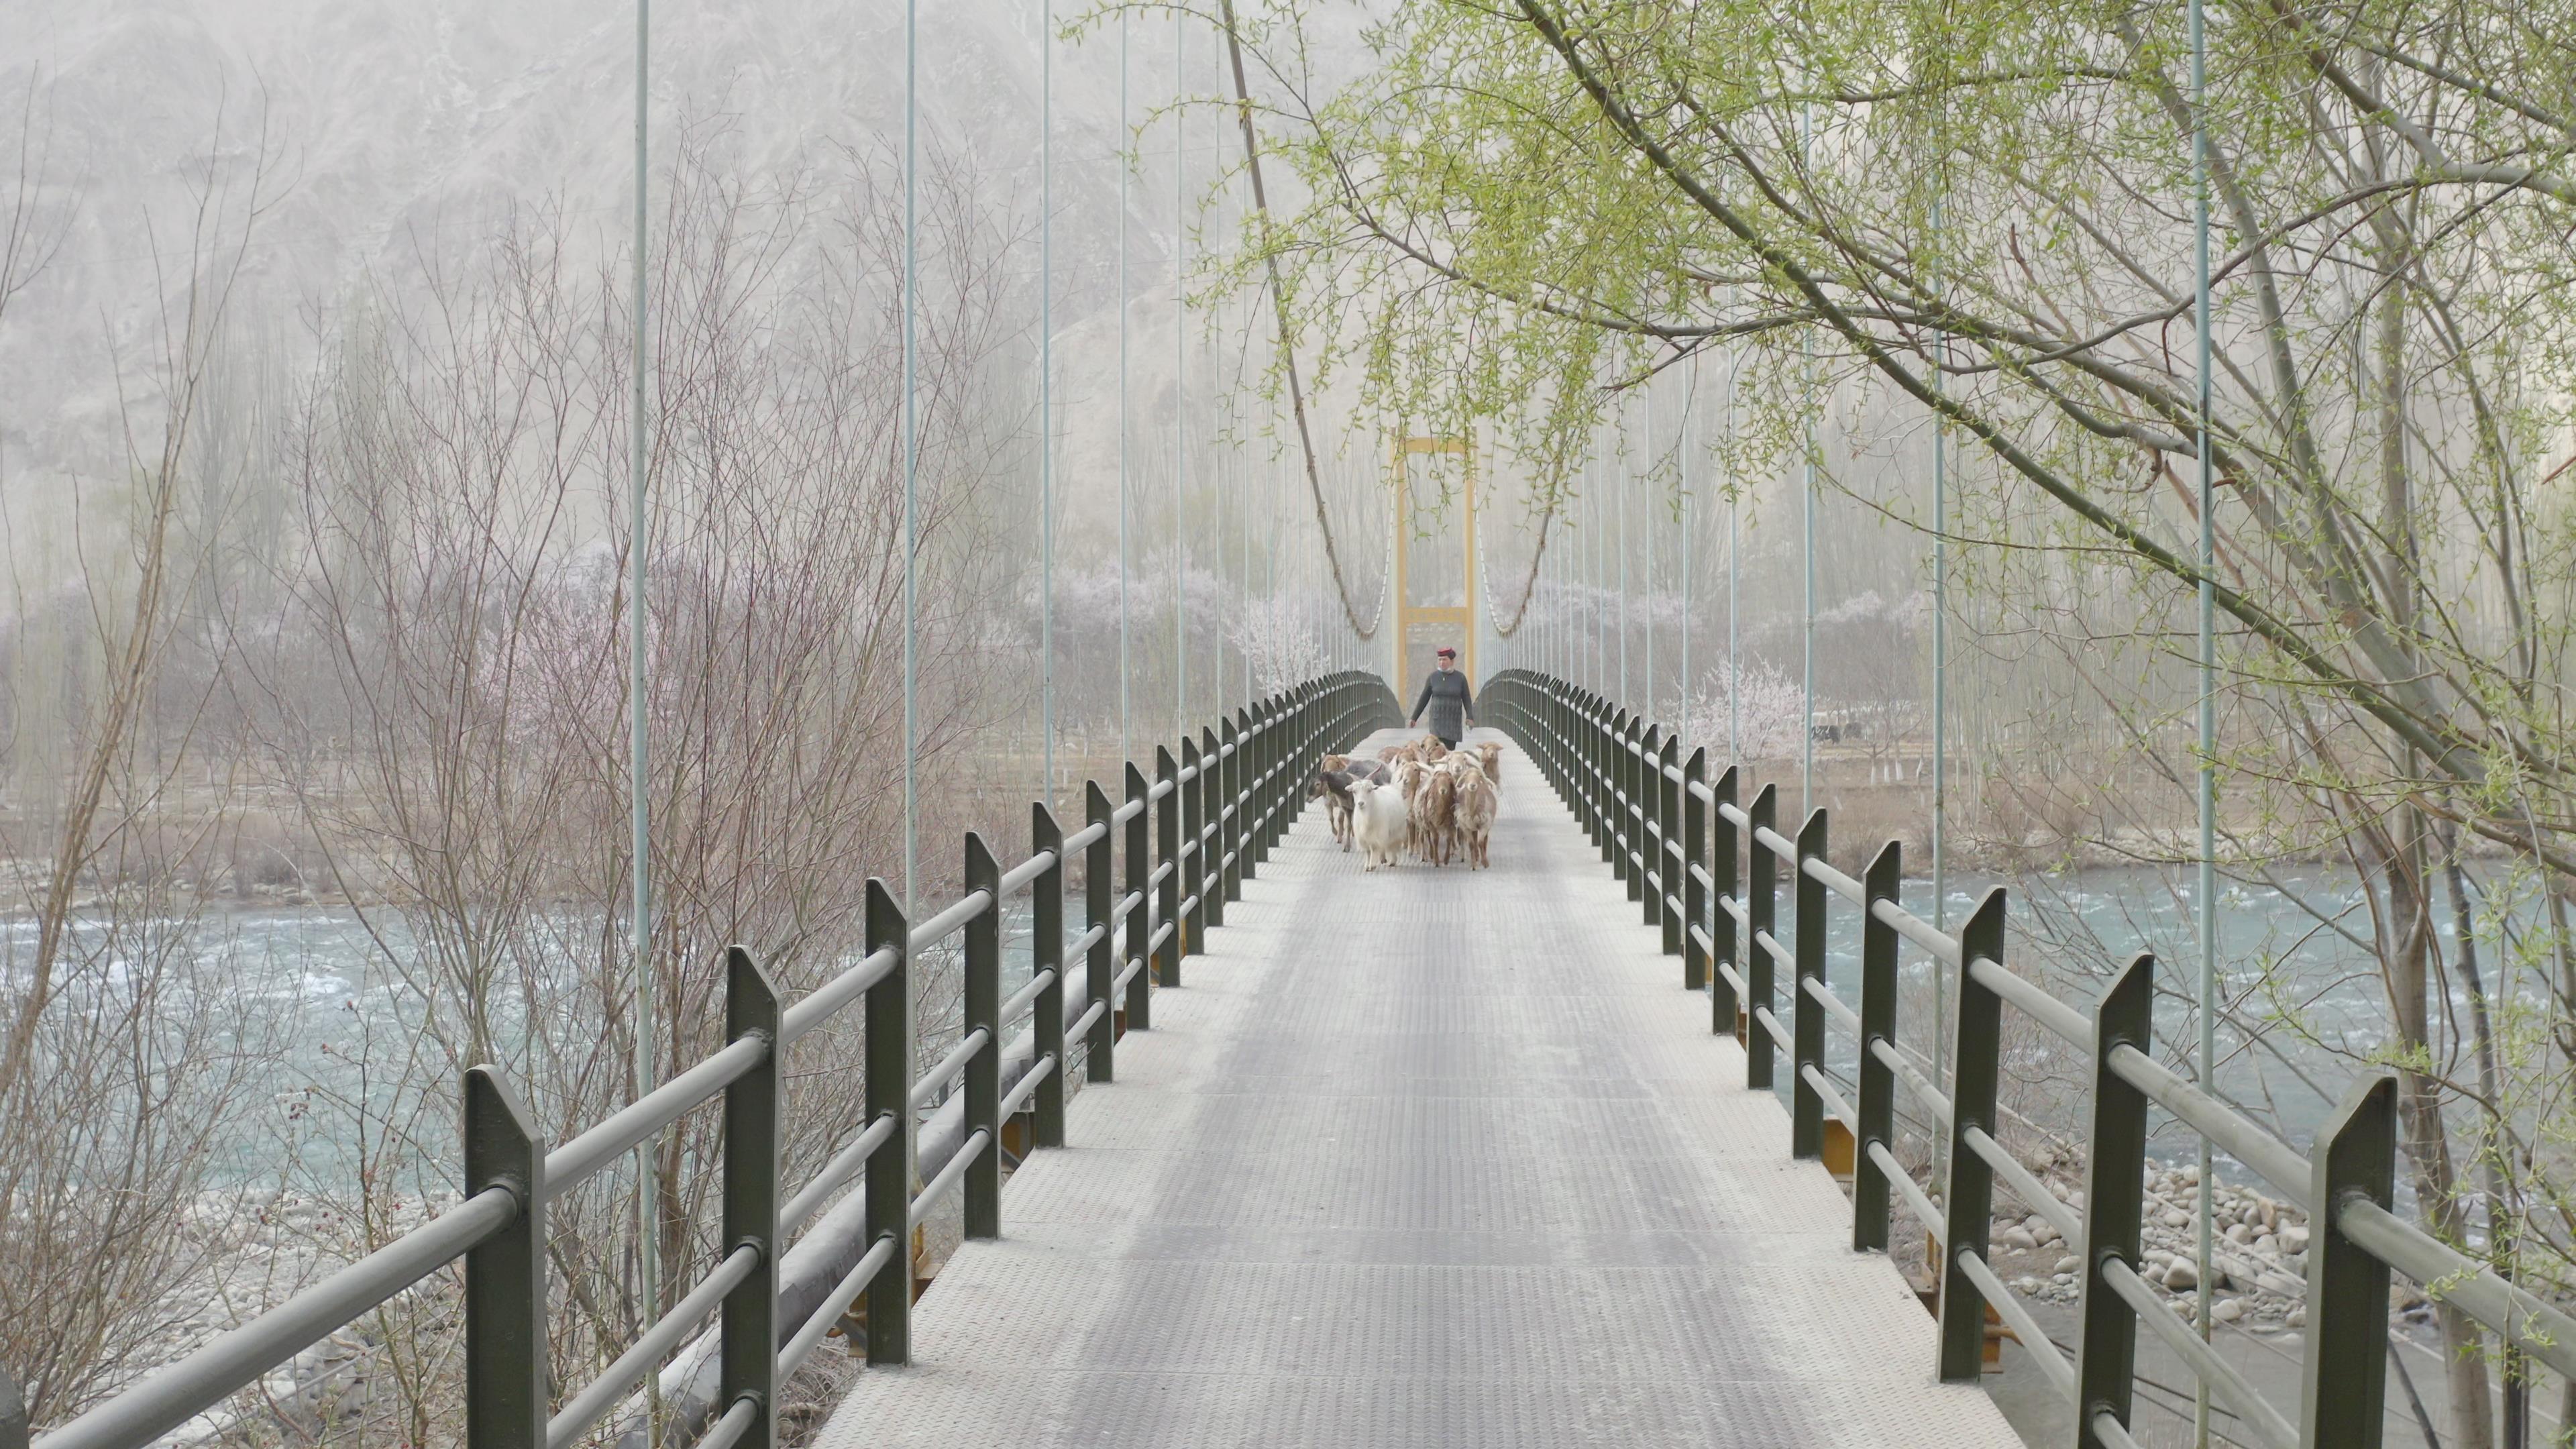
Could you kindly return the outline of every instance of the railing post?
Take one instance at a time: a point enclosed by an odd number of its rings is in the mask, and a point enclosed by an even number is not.
[[[1709,811],[1698,789],[1706,784],[1706,749],[1696,748],[1684,767],[1684,783],[1680,793],[1683,842],[1681,871],[1685,920],[1680,934],[1686,991],[1705,991],[1710,977],[1708,951],[1690,927],[1711,931],[1709,895],[1701,876],[1708,871],[1707,836]]]
[[[1992,1169],[1965,1138],[1971,1127],[1995,1135],[2002,999],[1976,980],[1966,966],[1980,959],[2002,962],[2007,892],[1999,886],[1988,893],[1961,931],[1962,962],[1953,1048],[1953,1119],[1948,1150],[1949,1176],[1944,1199],[1945,1255],[1941,1272],[1939,1377],[1944,1381],[1977,1382],[1982,1371],[1986,1304],[1982,1293],[1955,1265],[1957,1254],[1985,1255],[1991,1225]]]
[[[1796,840],[1795,917],[1793,1008],[1793,1158],[1820,1158],[1823,1150],[1823,1099],[1810,1080],[1811,1073],[1821,1075],[1824,1062],[1825,1015],[1823,1006],[1814,998],[1809,983],[1823,984],[1826,974],[1828,889],[1805,868],[1810,860],[1825,858],[1827,846],[1827,810],[1821,806],[1811,811]]]
[[[1600,747],[1600,719],[1586,690],[1566,695],[1566,774],[1582,807],[1585,831],[1600,842],[1600,779],[1594,767],[1608,759]]]
[[[1600,834],[1595,813],[1596,779],[1592,770],[1599,752],[1588,705],[1578,696],[1570,700],[1567,707],[1568,773],[1570,800],[1588,839],[1598,843]]]
[[[1742,1006],[1735,988],[1717,967],[1720,962],[1734,970],[1740,980],[1744,972],[1741,932],[1735,915],[1725,907],[1729,899],[1741,904],[1740,855],[1737,825],[1726,816],[1726,808],[1738,805],[1739,769],[1729,764],[1711,790],[1717,806],[1711,810],[1712,848],[1710,871],[1716,898],[1709,916],[1714,947],[1709,974],[1712,1034],[1723,1035],[1734,1033]]]
[[[1561,796],[1567,794],[1561,747],[1566,717],[1561,686],[1557,681],[1549,680],[1538,691],[1532,713],[1538,727],[1532,753],[1550,783]]]
[[[1654,727],[1638,716],[1631,716],[1620,742],[1619,758],[1625,806],[1621,818],[1622,845],[1621,856],[1627,867],[1626,881],[1629,901],[1644,906],[1649,895],[1644,877],[1651,868],[1648,828],[1651,821],[1651,804],[1645,791],[1643,760],[1654,734]]]
[[[1264,856],[1282,840],[1295,819],[1306,771],[1299,767],[1304,759],[1303,740],[1298,727],[1308,718],[1301,705],[1283,700],[1272,706],[1266,735],[1272,799]]]
[[[1152,856],[1149,840],[1149,787],[1140,768],[1131,761],[1125,765],[1126,799],[1136,810],[1126,824],[1122,855],[1124,870],[1124,898],[1136,902],[1126,919],[1124,959],[1134,964],[1146,961],[1155,916],[1153,891],[1149,881]],[[1125,1006],[1127,1030],[1150,1030],[1150,993],[1153,968],[1140,966],[1129,977]]]
[[[1247,844],[1241,869],[1246,879],[1256,878],[1254,871],[1266,842],[1266,820],[1260,808],[1267,777],[1265,754],[1269,744],[1268,735],[1262,731],[1263,701],[1256,701],[1238,711],[1235,721],[1241,770],[1237,784],[1238,794],[1244,798],[1242,834]]]
[[[723,1105],[722,1244],[725,1254],[751,1245],[761,1261],[748,1277],[725,1296],[720,1313],[719,1401],[724,1408],[747,1399],[753,1403],[753,1421],[737,1443],[750,1449],[771,1449],[775,1442],[779,1175],[779,1003],[775,988],[747,951],[737,945],[727,950],[726,1040],[730,1043],[754,1037],[768,1044],[764,1060],[725,1088]]]
[[[1588,797],[1580,767],[1586,746],[1579,703],[1570,690],[1554,704],[1557,725],[1560,773],[1556,781],[1557,789],[1588,836],[1590,831]]]
[[[1053,972],[1054,982],[1040,991],[1032,1009],[1034,1048],[1031,1071],[1044,1061],[1054,1066],[1033,1092],[1033,1143],[1040,1148],[1063,1147],[1065,1140],[1065,1087],[1068,1065],[1066,1057],[1064,987],[1063,833],[1044,803],[1033,802],[1031,809],[1031,854],[1052,854],[1054,862],[1033,881],[1031,899],[1032,973]]]
[[[1198,848],[1191,858],[1189,892],[1199,900],[1191,911],[1190,952],[1197,954],[1206,952],[1205,929],[1222,924],[1223,906],[1221,847],[1223,832],[1220,826],[1222,763],[1213,730],[1206,731],[1203,745],[1184,740],[1184,766],[1189,763],[1189,752],[1196,747],[1199,769],[1188,798],[1185,835]]]
[[[1203,807],[1213,835],[1208,876],[1215,909],[1210,925],[1221,925],[1222,906],[1239,898],[1239,858],[1230,865],[1227,860],[1238,831],[1239,813],[1231,814],[1239,791],[1240,752],[1228,752],[1224,747],[1233,729],[1232,722],[1220,716],[1218,727],[1206,729],[1203,755],[1211,760],[1213,777]]]
[[[1682,955],[1686,938],[1684,912],[1687,902],[1684,842],[1680,836],[1687,829],[1682,801],[1685,792],[1675,775],[1679,770],[1678,733],[1667,733],[1659,755],[1651,764],[1655,774],[1659,829],[1657,860],[1661,884],[1657,893],[1664,955]]]
[[[1590,700],[1578,692],[1566,697],[1566,784],[1574,795],[1574,814],[1582,818],[1585,833],[1597,847],[1602,839],[1602,803],[1599,768],[1610,756],[1602,752],[1602,732]],[[1602,859],[1610,859],[1610,851],[1602,845]]]
[[[908,1103],[913,1069],[913,1032],[908,927],[905,916],[881,880],[870,877],[866,889],[865,946],[869,956],[888,949],[896,954],[894,968],[866,992],[864,1011],[864,1110],[871,1124],[890,1121],[892,1135],[869,1156],[865,1170],[866,1231],[871,1244],[892,1240],[891,1254],[865,1290],[868,1364],[880,1366],[903,1365],[910,1360],[911,1256],[908,1250],[910,1193],[915,1151],[915,1122]]]
[[[1775,1000],[1775,961],[1759,939],[1766,934],[1776,940],[1776,905],[1777,857],[1759,839],[1760,830],[1776,830],[1777,785],[1765,783],[1748,812],[1750,827],[1744,832],[1743,845],[1750,885],[1747,892],[1748,926],[1742,969],[1748,999],[1741,1005],[1746,1019],[1743,1043],[1747,1058],[1747,1087],[1767,1091],[1774,1086],[1774,1041],[1755,1013],[1772,1008]]]
[[[1168,747],[1157,745],[1157,784],[1166,788],[1155,806],[1156,867],[1163,875],[1158,895],[1161,923],[1169,927],[1153,968],[1158,984],[1167,988],[1180,986],[1184,925],[1180,911],[1183,871],[1180,864],[1182,791],[1178,780],[1179,764]]]
[[[1237,859],[1228,872],[1229,900],[1240,900],[1243,880],[1255,879],[1260,851],[1266,847],[1267,821],[1260,811],[1264,780],[1259,758],[1266,741],[1253,733],[1259,715],[1252,709],[1240,711],[1228,727],[1229,742],[1233,745],[1231,778],[1227,798],[1235,821],[1229,833]]]
[[[1583,709],[1579,693],[1569,685],[1557,700],[1559,788],[1565,795],[1588,833],[1591,829],[1588,794],[1580,768],[1588,747]]]
[[[1623,773],[1620,768],[1621,746],[1626,738],[1625,713],[1621,711],[1608,719],[1600,741],[1597,782],[1603,819],[1601,842],[1605,858],[1612,866],[1614,878],[1624,883],[1627,875],[1627,863],[1623,846],[1626,820],[1622,796]]]
[[[1555,782],[1557,789],[1588,838],[1591,830],[1588,797],[1580,767],[1587,747],[1579,704],[1571,690],[1553,703],[1559,741],[1559,775]]]
[[[1257,701],[1238,715],[1237,728],[1243,762],[1237,791],[1243,796],[1243,824],[1239,831],[1244,844],[1239,873],[1243,880],[1257,879],[1258,867],[1265,862],[1270,843],[1271,816],[1268,810],[1270,775],[1269,754],[1273,741],[1266,724],[1266,701]]]
[[[2125,1428],[2131,1423],[2136,1343],[2139,1327],[2134,1309],[2108,1286],[2103,1269],[2115,1261],[2135,1271],[2139,1265],[2149,1100],[2110,1067],[2114,1052],[2122,1045],[2152,1053],[2153,955],[2141,953],[2111,984],[2096,1006],[2091,1129],[2084,1204],[2085,1230],[2081,1317],[2076,1362],[2076,1443],[2079,1449],[2106,1449],[2091,1425],[2097,1414],[2108,1413]]]
[[[1619,790],[1625,776],[1620,771],[1620,747],[1628,738],[1628,725],[1622,713],[1602,700],[1602,837],[1610,854],[1610,872],[1614,879],[1622,879],[1625,857],[1617,846],[1628,827],[1628,816]]]
[[[1644,729],[1632,758],[1632,774],[1637,811],[1636,846],[1639,862],[1631,882],[1631,899],[1641,901],[1643,926],[1660,928],[1665,914],[1663,896],[1671,885],[1663,869],[1661,846],[1666,825],[1662,811],[1662,780],[1657,766],[1662,757],[1662,726],[1650,723]]]
[[[1902,878],[1901,843],[1891,838],[1865,870],[1861,964],[1860,1023],[1853,1186],[1855,1251],[1885,1250],[1888,1246],[1891,1185],[1868,1151],[1873,1143],[1893,1151],[1894,1079],[1891,1069],[1873,1054],[1872,1043],[1882,1041],[1894,1046],[1897,1025],[1898,939],[1895,930],[1874,916],[1875,902],[1898,900]]]
[[[1631,717],[1630,727],[1622,749],[1628,804],[1624,826],[1628,835],[1627,854],[1631,854],[1630,900],[1643,906],[1647,891],[1644,877],[1653,867],[1648,827],[1652,819],[1652,797],[1647,788],[1645,762],[1652,751],[1656,728],[1639,715]]]
[[[1519,682],[1514,694],[1515,716],[1521,726],[1515,735],[1524,746],[1527,758],[1545,779],[1553,780],[1553,772],[1549,761],[1548,728],[1552,722],[1552,684],[1543,677],[1535,676]]]
[[[2305,1449],[2380,1449],[2389,1333],[2390,1268],[2339,1232],[2343,1204],[2359,1198],[2384,1208],[2392,1206],[2396,1152],[2396,1080],[2384,1073],[2356,1084],[2315,1138],[2308,1262],[2308,1329],[2302,1421]]]
[[[1181,861],[1184,929],[1181,935],[1180,955],[1202,954],[1205,949],[1203,935],[1209,920],[1208,884],[1212,865],[1206,831],[1208,786],[1213,764],[1200,749],[1197,742],[1184,735],[1180,760],[1184,780],[1179,794],[1182,802]]]
[[[465,1377],[468,1449],[544,1449],[548,1414],[548,1342],[545,1323],[546,1259],[544,1152],[526,1111],[496,1066],[476,1065],[465,1072],[463,1114],[465,1191],[469,1197],[498,1185],[517,1198],[518,1213],[507,1227],[466,1254]]]
[[[1304,759],[1302,727],[1315,716],[1308,712],[1308,701],[1320,697],[1320,691],[1301,690],[1293,703],[1285,701],[1273,706],[1269,735],[1276,805],[1272,817],[1269,845],[1274,848],[1285,836],[1295,817],[1295,790],[1302,786],[1303,770],[1298,767]]]
[[[999,1106],[1001,914],[1000,867],[978,832],[965,836],[964,889],[986,893],[986,907],[965,925],[962,1031],[970,1034],[979,1029],[987,1034],[983,1046],[963,1066],[964,1106],[961,1145],[979,1131],[987,1135],[984,1148],[963,1171],[963,1234],[970,1239],[999,1236]]]
[[[1630,900],[1640,902],[1643,926],[1658,927],[1662,916],[1659,846],[1660,838],[1660,781],[1653,770],[1660,755],[1660,725],[1646,723],[1629,754],[1634,824],[1634,848],[1637,858],[1630,880]]]
[[[1292,691],[1269,702],[1257,717],[1263,722],[1262,745],[1264,770],[1274,789],[1290,782],[1291,777],[1301,775],[1294,767],[1299,739],[1297,727],[1303,717],[1297,705],[1298,694]],[[1268,851],[1284,833],[1292,813],[1285,791],[1276,795],[1281,807],[1271,813],[1263,844],[1265,864]]]
[[[1086,1078],[1092,1082],[1113,1082],[1116,1033],[1114,993],[1115,989],[1114,866],[1115,827],[1111,824],[1113,805],[1096,780],[1085,782],[1085,824],[1102,826],[1100,836],[1087,848],[1084,889],[1086,925],[1099,930],[1085,957],[1087,998],[1100,1007],[1086,1042]]]
[[[1310,687],[1299,690],[1292,702],[1284,701],[1273,707],[1270,735],[1272,742],[1273,789],[1276,793],[1269,844],[1275,847],[1292,826],[1305,772],[1302,767],[1307,761],[1305,727],[1321,714],[1323,691]]]
[[[1242,848],[1249,814],[1241,799],[1243,783],[1250,776],[1244,768],[1248,744],[1233,717],[1220,715],[1216,725],[1207,729],[1204,750],[1212,765],[1213,779],[1205,811],[1214,835],[1209,875],[1213,895],[1221,906],[1239,900],[1241,872],[1249,853]],[[1221,919],[1212,919],[1211,925],[1222,924]],[[1236,858],[1228,863],[1229,853]]]
[[[1603,849],[1614,870],[1614,879],[1624,880],[1625,868],[1624,856],[1619,847],[1625,824],[1620,793],[1620,744],[1625,738],[1624,714],[1612,710],[1605,701],[1600,722],[1598,771],[1596,777]]]

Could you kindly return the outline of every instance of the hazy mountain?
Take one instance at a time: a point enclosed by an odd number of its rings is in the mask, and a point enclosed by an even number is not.
[[[148,402],[192,262],[212,263],[249,237],[231,323],[294,362],[312,357],[362,278],[416,291],[428,275],[466,275],[512,215],[553,207],[577,263],[594,265],[624,244],[632,202],[635,17],[632,5],[540,6],[479,0],[424,6],[380,0],[0,0],[0,29],[12,37],[0,74],[0,104],[23,109],[37,214],[58,228],[59,250],[0,322],[0,477],[14,515],[44,517],[66,487],[125,475],[119,402]],[[904,102],[904,17],[899,4],[827,5],[808,0],[669,0],[654,7],[652,63],[657,174],[689,130],[737,177],[772,178],[855,153],[894,175]],[[924,5],[918,42],[924,142],[956,156],[997,210],[1036,217],[1041,15],[1036,4]],[[1114,29],[1056,47],[1056,319],[1060,337],[1115,338],[1105,306],[1118,212],[1118,38]],[[1168,124],[1150,129],[1128,207],[1135,325],[1168,339],[1174,200]],[[1171,24],[1139,17],[1130,55],[1132,117],[1173,95]],[[1169,341],[1133,352],[1134,395],[1167,394],[1176,365]],[[1189,66],[1203,93],[1221,83],[1213,37],[1193,35]],[[1194,125],[1192,171],[1211,175],[1225,129],[1203,119]],[[1033,230],[1015,247],[1032,279],[1038,265]],[[0,148],[0,202],[17,170]],[[21,118],[8,117],[0,145],[17,140]]]

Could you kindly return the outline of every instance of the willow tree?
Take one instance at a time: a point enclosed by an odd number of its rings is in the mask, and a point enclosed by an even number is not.
[[[1845,384],[1908,398],[1979,455],[1963,472],[1966,518],[2033,517],[2070,572],[2139,606],[2136,634],[2173,661],[2190,655],[2198,552],[2190,87],[2183,9],[2024,0],[1673,4],[1647,0],[1453,0],[1403,6],[1364,32],[1372,67],[1344,84],[1317,80],[1318,15],[1305,7],[1239,14],[1264,146],[1295,194],[1231,261],[1227,284],[1270,279],[1310,366],[1351,372],[1379,411],[1443,433],[1483,424],[1563,484],[1619,391],[1710,348],[1756,350],[1773,381],[1756,427],[1791,440],[1808,400]],[[2291,848],[2347,859],[2366,883],[2366,922],[2337,923],[2379,963],[2389,1014],[2375,1057],[2400,1071],[2412,1178],[2430,1223],[2564,1300],[2568,1290],[2576,1004],[2565,908],[2576,879],[2576,772],[2564,692],[2576,565],[2550,445],[2565,446],[2576,72],[2566,0],[2527,6],[2267,3],[2212,10],[2207,125],[2214,253],[2215,588],[2231,721],[2220,758],[2239,867]],[[2446,1311],[2454,1447],[2488,1444],[2489,1374],[2476,1324]],[[2477,973],[2479,940],[2500,947],[2530,992],[2494,992]],[[2474,1030],[2451,1020],[2452,986],[2476,1006]],[[2498,857],[2462,883],[2469,850]]]

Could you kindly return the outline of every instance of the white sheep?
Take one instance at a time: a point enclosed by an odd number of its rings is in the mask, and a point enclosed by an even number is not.
[[[1381,862],[1392,869],[1407,841],[1411,823],[1408,805],[1399,789],[1372,781],[1355,781],[1351,787],[1354,832],[1362,848],[1365,871],[1375,871]]]

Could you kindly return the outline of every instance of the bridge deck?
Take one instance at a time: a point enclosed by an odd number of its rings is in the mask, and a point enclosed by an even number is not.
[[[1886,1260],[1848,1251],[1849,1209],[1823,1170],[1787,1159],[1788,1117],[1770,1095],[1744,1092],[1740,1049],[1706,1033],[1704,1011],[1534,768],[1509,756],[1490,873],[1415,866],[1366,876],[1310,816],[1155,1007],[1155,1029],[1123,1040],[1116,1083],[1082,1090],[1069,1108],[1069,1148],[1036,1154],[1005,1189],[1003,1240],[966,1244],[919,1305],[913,1368],[864,1374],[821,1434],[822,1449],[899,1445],[1324,1446],[2009,1446],[2019,1442],[1979,1388],[1934,1383],[1934,1326]]]

